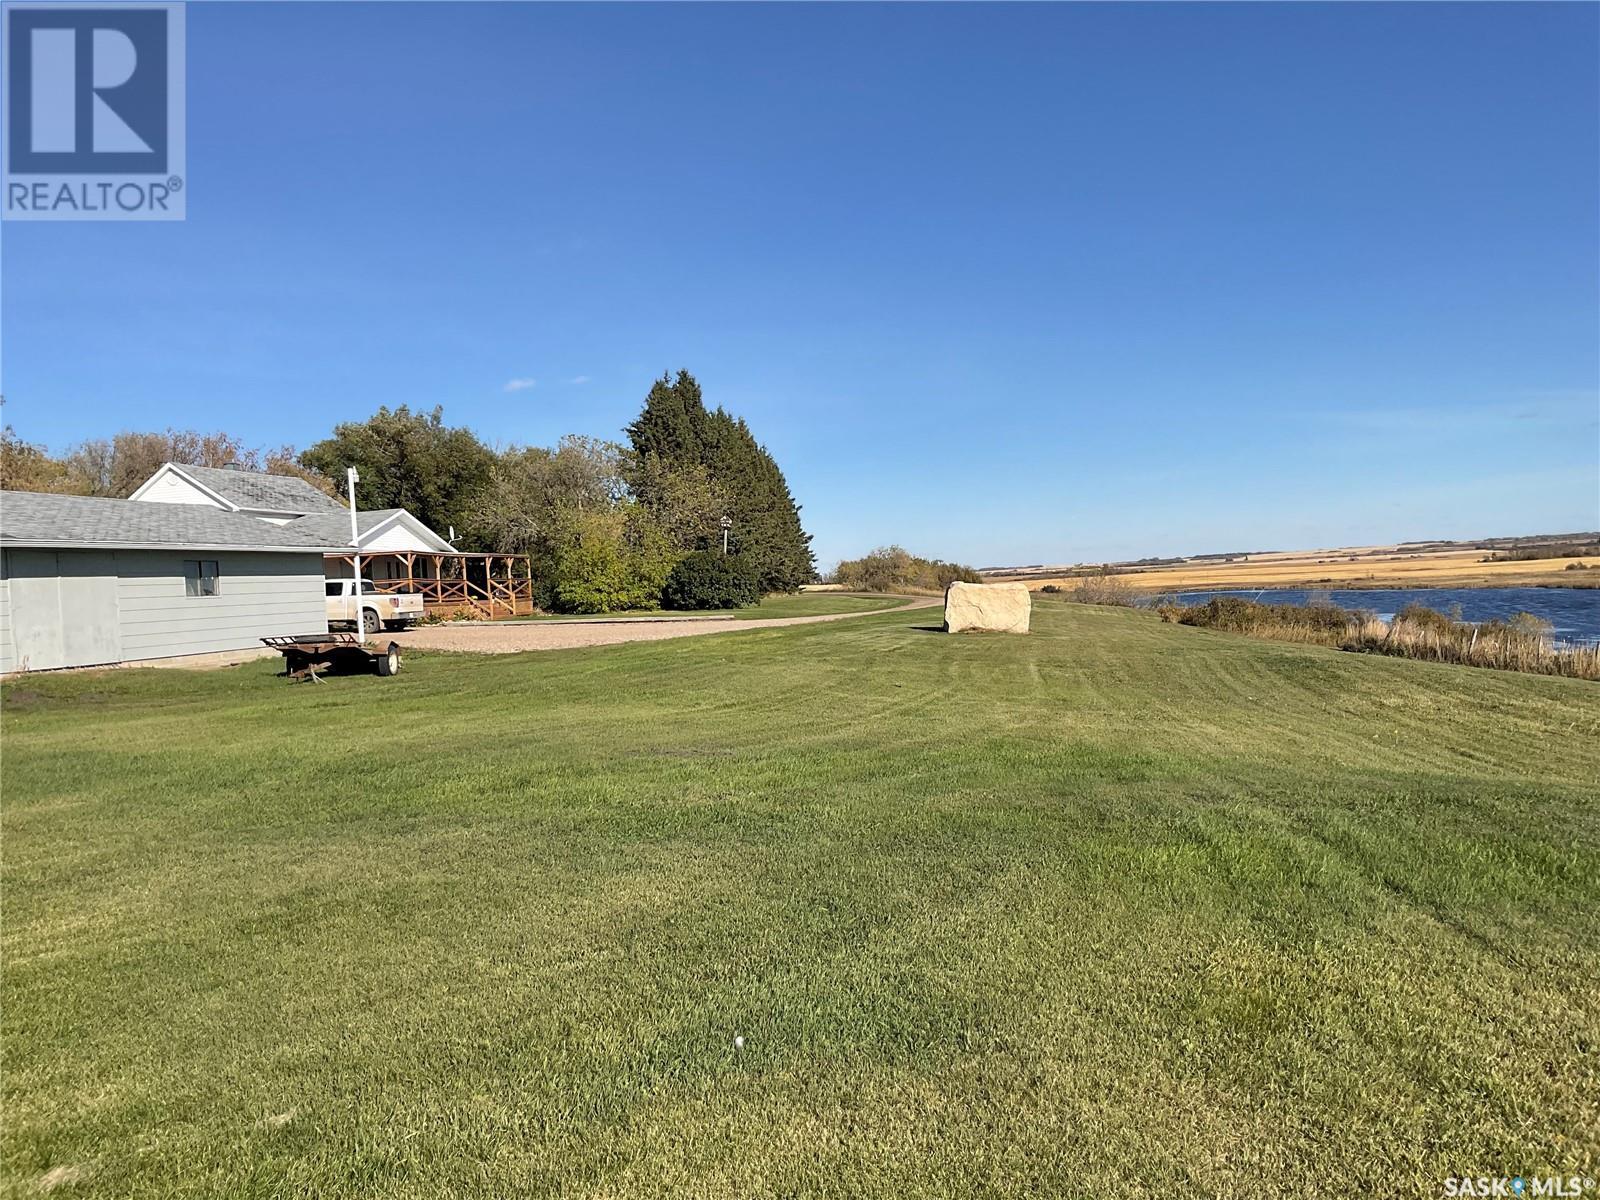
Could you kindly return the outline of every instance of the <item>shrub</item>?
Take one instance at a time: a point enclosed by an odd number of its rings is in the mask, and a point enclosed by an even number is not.
[[[1399,612],[1395,621],[1416,630],[1438,635],[1447,635],[1451,633],[1456,623],[1444,614],[1418,603],[1412,602]]]
[[[716,551],[699,551],[686,556],[671,569],[662,592],[662,607],[674,610],[693,610],[738,608],[757,603],[761,597],[755,567],[740,555],[724,555]]]
[[[1136,604],[1136,597],[1130,586],[1109,567],[1103,567],[1098,571],[1081,579],[1071,595],[1072,599],[1079,603],[1131,607]]]
[[[897,545],[877,549],[860,559],[839,562],[832,581],[856,590],[880,592],[913,591],[943,591],[953,582],[979,583],[983,580],[975,569],[961,564],[917,557]]]
[[[1509,628],[1523,636],[1543,639],[1549,637],[1553,630],[1553,624],[1549,620],[1525,611],[1519,611],[1511,616],[1508,622]]]
[[[666,579],[679,557],[641,506],[628,504],[607,509],[558,511],[553,519],[538,580],[541,606],[552,611],[587,614],[658,607]]]
[[[1163,619],[1182,624],[1272,637],[1282,640],[1302,641],[1333,645],[1358,621],[1358,615],[1329,605],[1305,606],[1264,604],[1235,596],[1217,596],[1200,605],[1188,607],[1174,606],[1160,608]]]
[[[554,608],[558,611],[585,614],[601,613],[643,606],[628,593],[625,560],[614,543],[594,541],[565,548],[555,564],[553,588]]]

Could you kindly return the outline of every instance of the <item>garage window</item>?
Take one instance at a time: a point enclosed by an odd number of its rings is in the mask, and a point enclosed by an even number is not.
[[[215,596],[219,594],[218,582],[219,578],[218,562],[214,560],[185,560],[186,596]]]

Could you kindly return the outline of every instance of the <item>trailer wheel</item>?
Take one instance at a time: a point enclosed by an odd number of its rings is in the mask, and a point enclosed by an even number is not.
[[[377,673],[383,677],[391,677],[397,674],[401,668],[401,656],[399,644],[391,641],[382,655],[377,658]]]

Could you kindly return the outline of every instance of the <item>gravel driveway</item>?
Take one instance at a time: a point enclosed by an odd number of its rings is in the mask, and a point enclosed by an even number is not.
[[[788,618],[744,619],[729,617],[621,618],[486,624],[445,623],[382,636],[398,641],[402,647],[496,654],[560,649],[733,632],[745,630],[836,621],[885,612],[927,608],[943,603],[941,597],[914,597],[903,603],[886,602],[884,609]]]

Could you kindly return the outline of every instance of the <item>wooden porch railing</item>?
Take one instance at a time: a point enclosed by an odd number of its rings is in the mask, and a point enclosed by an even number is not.
[[[409,552],[388,552],[361,556],[365,585],[379,593],[413,593],[422,595],[425,611],[447,614],[471,610],[490,618],[531,614],[534,610],[530,563],[526,556],[477,554],[444,555]],[[330,555],[329,560],[340,562],[347,568],[353,568],[353,555]],[[394,571],[397,566],[403,568],[404,574]]]

